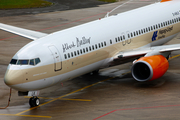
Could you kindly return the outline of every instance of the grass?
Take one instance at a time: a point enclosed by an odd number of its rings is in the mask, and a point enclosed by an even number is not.
[[[52,5],[52,4],[53,3],[42,0],[0,0],[0,9],[9,9],[24,8],[35,8],[44,7]]]
[[[98,1],[109,2],[110,3],[117,2],[117,0],[100,0]]]

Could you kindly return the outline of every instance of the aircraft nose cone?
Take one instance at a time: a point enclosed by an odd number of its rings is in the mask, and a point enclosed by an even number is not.
[[[14,85],[18,84],[22,82],[22,78],[21,74],[22,74],[20,70],[15,70],[7,69],[6,74],[5,72],[4,80],[5,84],[9,86],[10,88],[13,84]]]
[[[14,82],[13,77],[13,75],[12,75],[10,70],[8,69],[6,72],[5,77],[4,75],[4,80],[5,84],[9,86],[12,85],[13,85],[13,80]]]

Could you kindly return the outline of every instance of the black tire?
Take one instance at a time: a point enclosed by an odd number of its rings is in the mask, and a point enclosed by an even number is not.
[[[29,100],[29,104],[31,108],[32,107],[39,106],[40,102],[39,98],[35,97],[31,97]]]
[[[35,105],[33,101],[35,100],[33,100],[34,98],[33,97],[29,99],[29,103],[30,107],[35,107]]]

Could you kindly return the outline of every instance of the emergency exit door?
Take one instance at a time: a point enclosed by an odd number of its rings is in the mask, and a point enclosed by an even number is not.
[[[57,71],[61,70],[62,68],[62,60],[59,53],[58,49],[54,46],[53,45],[48,47],[50,50],[52,54],[52,56],[54,60],[54,70]]]

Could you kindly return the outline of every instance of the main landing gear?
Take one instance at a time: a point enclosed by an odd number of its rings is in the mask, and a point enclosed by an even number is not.
[[[29,99],[29,103],[30,107],[32,107],[39,106],[40,102],[40,99],[38,97],[34,96]]]

